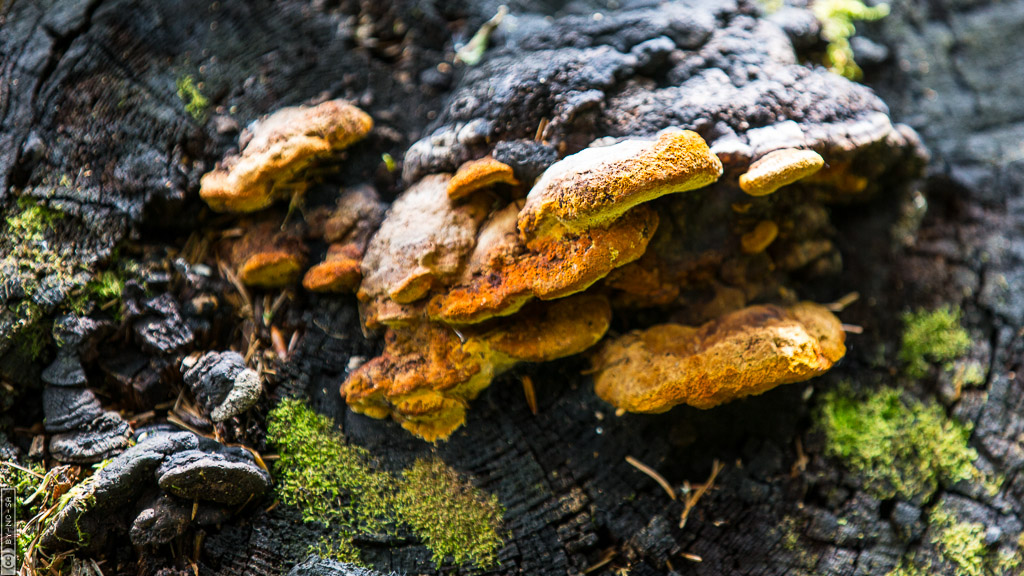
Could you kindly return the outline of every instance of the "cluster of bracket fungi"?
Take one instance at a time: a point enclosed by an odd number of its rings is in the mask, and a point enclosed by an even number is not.
[[[746,296],[718,306],[723,312],[698,326],[666,323],[604,339],[613,319],[613,302],[664,304],[674,299],[661,261],[647,250],[662,217],[652,202],[662,196],[699,189],[717,182],[724,173],[722,160],[696,132],[669,127],[652,137],[599,141],[577,153],[551,160],[538,176],[487,155],[463,163],[456,172],[421,175],[387,209],[369,186],[342,192],[336,209],[308,219],[330,248],[324,261],[305,272],[303,287],[318,292],[357,292],[364,331],[386,333],[383,354],[353,369],[340,389],[353,410],[376,418],[393,417],[414,434],[429,441],[446,438],[465,421],[467,406],[495,377],[521,362],[543,362],[591,350],[597,395],[619,408],[636,412],[662,412],[680,403],[705,408],[823,374],[846,353],[840,321],[826,307],[789,297],[785,304],[746,305]],[[303,190],[305,167],[358,141],[372,129],[371,117],[352,105],[337,99],[309,107],[285,108],[253,124],[242,135],[239,154],[229,156],[202,179],[201,197],[216,211],[254,212]],[[277,217],[250,225],[230,250],[238,279],[252,286],[281,287],[298,282],[305,266],[302,244]],[[725,150],[724,157],[747,166],[744,174],[726,186],[741,189],[749,200],[766,196],[803,179],[841,188],[862,183],[843,169],[821,171],[827,160],[811,149],[781,147],[760,155],[756,162]],[[761,256],[784,230],[774,220],[759,220],[738,238],[740,253]],[[830,248],[804,247],[813,254],[779,254],[780,266],[793,257],[806,264],[829,254]]]

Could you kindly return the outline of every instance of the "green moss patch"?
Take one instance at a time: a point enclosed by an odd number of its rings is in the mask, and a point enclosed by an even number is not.
[[[822,35],[828,43],[825,56],[825,65],[834,72],[853,80],[859,79],[862,75],[862,70],[855,62],[852,48],[849,41],[856,33],[855,22],[860,21],[875,21],[889,15],[890,7],[884,3],[869,7],[861,0],[814,0],[811,5],[811,9],[822,26]]]
[[[23,196],[17,200],[17,212],[6,219],[9,233],[15,235],[21,243],[31,243],[43,240],[45,231],[54,227],[56,223],[63,218],[63,213],[38,204],[32,197]]]
[[[123,277],[113,270],[106,270],[96,275],[86,286],[86,292],[92,296],[96,301],[105,302],[112,300],[118,300],[122,297],[125,281]]]
[[[311,552],[345,561],[358,561],[358,550],[352,542],[361,534],[393,533],[404,524],[432,551],[436,564],[450,559],[457,564],[493,565],[502,542],[498,532],[503,514],[495,497],[487,495],[459,477],[457,472],[438,460],[418,461],[398,478],[375,467],[369,454],[365,449],[348,444],[343,434],[335,428],[330,418],[316,413],[299,400],[285,399],[269,415],[268,442],[277,447],[279,458],[274,467],[277,494],[282,503],[299,508],[306,522],[319,522],[329,527],[334,535],[311,547]]]
[[[960,522],[951,513],[936,507],[929,516],[931,555],[929,560],[918,561],[916,555],[904,558],[896,569],[889,572],[886,576],[930,576],[936,574],[949,574],[953,576],[1001,576],[1018,573],[1023,561],[1021,547],[1024,534],[1019,537],[1016,545],[988,546],[985,542],[985,525],[978,522]]]
[[[23,357],[33,361],[37,360],[42,354],[50,340],[50,333],[52,329],[52,321],[48,321],[44,312],[40,306],[31,301],[23,300],[12,308],[17,319],[14,325],[14,329],[18,335],[16,346],[18,353]]]
[[[277,447],[280,458],[274,468],[278,495],[283,503],[298,507],[302,512],[304,520],[320,522],[332,527],[353,531],[372,532],[381,531],[388,512],[387,476],[371,469],[369,455],[364,449],[348,445],[343,435],[335,429],[330,418],[314,412],[299,400],[285,399],[270,413],[268,424],[268,441]]]
[[[944,369],[953,369],[953,362],[968,352],[971,346],[971,339],[961,324],[961,311],[958,307],[944,306],[931,311],[920,310],[902,315],[904,329],[899,357],[905,366],[906,374],[914,379],[924,377],[933,363],[941,363]]]
[[[44,487],[45,470],[40,464],[33,464],[29,467],[25,468],[9,462],[0,462],[0,485],[14,488],[16,496],[17,524],[18,532],[16,545],[17,549],[18,564],[22,565],[28,544],[35,537],[38,531],[37,527],[27,525],[27,521],[36,514],[43,500],[38,493]]]
[[[202,122],[206,120],[207,111],[210,105],[209,99],[202,92],[200,86],[191,75],[185,75],[176,79],[177,95],[184,105],[186,111],[192,118],[198,122]]]
[[[929,515],[929,524],[933,531],[932,544],[936,545],[942,558],[954,567],[954,576],[994,576],[1014,573],[1021,563],[1020,550],[1013,552],[995,549],[986,545],[985,540],[986,527],[980,522],[960,522],[949,513],[937,508]]]
[[[427,545],[434,553],[434,561],[439,564],[447,556],[451,556],[456,564],[472,563],[485,566],[494,564],[495,553],[503,541],[496,530],[500,526],[503,511],[495,496],[490,496],[458,477],[457,472],[436,459],[418,461],[402,474],[397,501],[398,514]]]
[[[18,286],[18,292],[7,296],[12,300],[8,308],[9,317],[5,319],[17,337],[14,342],[19,353],[28,360],[36,360],[50,342],[52,308],[39,303],[53,300],[53,291],[66,296],[61,304],[62,308],[80,315],[90,314],[95,304],[104,310],[113,309],[114,318],[119,318],[121,297],[126,278],[134,276],[138,270],[138,263],[118,257],[116,249],[108,269],[90,277],[90,269],[76,260],[70,250],[53,239],[66,232],[61,225],[67,216],[62,212],[46,207],[33,198],[24,196],[18,199],[12,214],[4,219],[5,226],[0,237],[0,277],[7,279],[8,286]],[[44,289],[47,293],[45,299],[38,298]]]
[[[0,485],[12,487],[15,492],[17,538],[16,539],[16,553],[19,566],[40,567],[40,553],[37,537],[49,521],[53,519],[55,513],[63,508],[70,499],[69,495],[85,483],[75,484],[78,479],[77,467],[67,466],[56,466],[47,471],[44,466],[38,463],[29,463],[22,465],[15,462],[0,461]],[[31,569],[30,573],[37,573]]]
[[[965,576],[982,576],[986,573],[985,568],[987,554],[988,550],[984,540],[985,527],[980,523],[954,522],[952,518],[946,514],[937,510],[931,514],[931,525],[939,527],[933,542],[938,545],[941,554],[944,559],[957,567],[957,574]]]
[[[909,500],[919,497],[925,498],[935,492],[938,486],[982,477],[973,463],[978,454],[967,445],[971,427],[948,418],[941,407],[935,404],[923,404],[915,400],[903,401],[899,390],[882,388],[862,400],[840,391],[827,394],[818,415],[819,424],[827,436],[826,454],[838,457],[863,478],[866,489],[879,498],[900,497]]]
[[[19,354],[32,361],[36,360],[49,342],[49,325],[46,321],[46,311],[33,299],[45,284],[46,288],[67,291],[85,282],[84,268],[74,265],[66,253],[54,249],[48,239],[56,233],[56,228],[65,215],[60,212],[41,205],[31,197],[20,197],[11,215],[4,219],[5,228],[0,236],[0,275],[5,279],[8,286],[18,286],[18,292],[9,298],[20,300],[9,305],[10,316],[5,319],[17,337],[15,341]]]
[[[6,226],[3,235],[5,246],[0,246],[0,269],[9,277],[16,277],[26,297],[31,297],[39,288],[39,279],[48,276],[70,277],[74,272],[65,255],[53,250],[47,240],[48,234],[52,233],[64,214],[38,204],[33,198],[22,197],[17,200],[17,210],[5,220]]]
[[[886,576],[932,576],[935,574],[930,564],[924,565],[917,562],[913,556],[903,558],[898,566],[886,574]]]

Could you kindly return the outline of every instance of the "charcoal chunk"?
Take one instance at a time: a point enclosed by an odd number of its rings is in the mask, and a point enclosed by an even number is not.
[[[48,432],[66,432],[84,428],[102,415],[103,411],[97,398],[91,390],[84,388],[51,387],[46,388],[43,393],[43,404],[45,416],[45,427]]]
[[[311,555],[301,563],[296,565],[288,572],[287,576],[384,576],[382,573],[364,568],[354,564],[341,562],[334,560],[322,558],[315,555]]]
[[[491,155],[497,160],[512,167],[515,177],[522,182],[531,183],[545,170],[559,158],[555,148],[533,140],[519,139],[502,141],[496,144]]]
[[[145,302],[145,313],[140,319],[135,321],[133,328],[143,350],[162,355],[170,355],[182,350],[193,342],[194,334],[182,317],[178,304],[171,294],[166,293]]]
[[[236,352],[209,352],[197,360],[188,359],[183,363],[184,379],[191,389],[197,400],[204,410],[216,423],[242,413],[252,407],[258,399],[261,389],[258,375],[254,370],[247,368],[243,356]]]
[[[93,463],[109,458],[121,452],[129,447],[132,433],[129,425],[118,413],[109,411],[104,413],[83,428],[78,430],[56,434],[52,437],[50,444],[50,453],[58,461],[68,463]]]
[[[220,452],[208,452],[193,450],[176,453],[163,462],[156,473],[160,487],[173,495],[186,499],[210,501],[231,505],[238,505],[263,495],[270,488],[270,477],[245,451],[225,449]]]

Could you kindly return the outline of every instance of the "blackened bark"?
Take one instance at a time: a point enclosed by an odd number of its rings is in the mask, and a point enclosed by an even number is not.
[[[806,289],[808,297],[860,290],[862,297],[842,318],[865,328],[842,366],[825,378],[704,412],[683,407],[658,416],[618,416],[594,396],[581,359],[522,369],[499,380],[473,405],[468,424],[445,443],[430,447],[394,425],[347,412],[337,392],[351,356],[370,356],[378,343],[363,340],[352,298],[309,298],[304,304],[305,333],[299,353],[280,373],[278,392],[307,392],[317,408],[336,417],[352,442],[369,448],[390,470],[434,453],[502,500],[509,536],[497,573],[578,575],[612,549],[615,558],[597,574],[628,567],[631,574],[886,574],[911,552],[946,567],[925,538],[900,532],[905,520],[942,505],[1014,537],[1024,526],[1023,383],[1024,355],[1024,182],[1020,145],[1024,132],[1024,82],[1018,56],[1024,48],[1024,2],[894,2],[892,16],[870,28],[870,37],[889,48],[890,58],[867,72],[898,120],[914,125],[934,154],[924,191],[930,210],[914,243],[894,248],[889,236],[899,201],[884,196],[833,216],[845,265],[842,275]],[[421,136],[461,119],[443,112],[442,99],[455,81],[437,65],[452,48],[452,34],[466,37],[497,9],[495,4],[317,2],[184,2],[142,4],[112,0],[39,3],[20,0],[7,4],[0,32],[0,180],[4,214],[16,211],[16,197],[29,196],[68,215],[51,241],[90,271],[125,237],[173,245],[201,222],[197,180],[234,142],[237,126],[271,110],[326,95],[353,99],[373,116],[379,126],[368,142],[352,150],[339,177],[343,184],[372,181],[388,195],[398,186],[378,160],[385,151],[398,158]],[[980,452],[979,468],[1007,479],[995,496],[976,484],[944,489],[926,504],[877,500],[839,461],[825,457],[808,393],[847,379],[863,390],[892,377],[873,357],[883,343],[894,366],[902,310],[946,302],[961,304],[971,333],[982,338],[971,351],[986,366],[986,384],[948,402],[952,415],[975,426],[970,445]],[[280,508],[270,513],[251,513],[208,534],[200,560],[212,574],[276,574],[299,560],[320,535],[315,528],[299,526],[295,511]],[[35,279],[57,289],[34,296],[0,296],[0,374],[29,391],[46,361],[26,362],[12,346],[23,329],[18,304],[33,297],[45,316],[57,308],[76,284],[63,278]],[[590,115],[597,103],[632,97],[614,76],[592,82],[607,93],[582,92],[547,110],[571,147],[602,133],[627,134],[628,126]],[[372,565],[405,573],[431,572],[430,553],[411,536],[359,544]],[[624,460],[630,455],[655,468],[672,483],[703,482],[717,458],[727,467],[681,529],[682,506]],[[567,39],[536,35],[526,48],[611,46],[621,55],[645,39],[647,20],[638,18],[633,41],[592,30]],[[700,45],[711,31],[757,14],[754,6],[740,3],[678,30],[674,43]],[[193,118],[178,93],[180,80],[191,77],[211,104]],[[537,386],[540,414],[530,414],[517,380],[529,374]],[[529,137],[537,123],[508,128],[509,117],[497,116],[495,135]],[[918,383],[910,391],[921,398],[943,398],[942,383]],[[810,457],[806,472],[791,475],[799,439]],[[130,551],[120,550],[123,572],[135,572]],[[581,29],[598,7],[579,7]],[[728,104],[709,111],[729,125]],[[555,11],[540,1],[521,11]],[[605,52],[611,66],[625,66],[615,54]],[[0,244],[8,252],[18,239],[4,238]],[[155,571],[158,557],[140,561]],[[720,128],[699,125],[707,136]],[[697,121],[680,112],[678,122]]]

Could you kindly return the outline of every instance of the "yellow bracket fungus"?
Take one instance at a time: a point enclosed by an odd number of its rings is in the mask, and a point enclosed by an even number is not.
[[[322,236],[330,245],[324,261],[309,269],[303,279],[303,287],[315,292],[353,292],[362,280],[362,260],[371,237],[383,220],[385,207],[372,187],[360,186],[344,192],[339,199],[336,207],[322,224]]]
[[[740,176],[739,183],[742,190],[752,196],[763,196],[771,194],[783,186],[791,184],[820,170],[824,165],[824,159],[817,153],[811,150],[791,149],[782,149],[769,153],[752,164],[746,173]]]
[[[813,303],[805,302],[787,307],[768,305],[752,306],[717,318],[699,327],[665,324],[626,334],[603,345],[594,356],[596,393],[604,400],[619,408],[632,412],[659,413],[681,404],[707,409],[738,398],[762,393],[782,384],[802,381],[824,373],[845,354],[845,334],[838,319],[824,307]]]
[[[250,212],[266,208],[276,199],[290,192],[304,190],[306,184],[297,178],[300,172],[316,159],[325,157],[345,148],[366,136],[374,125],[370,116],[358,108],[341,100],[331,100],[312,107],[294,107],[284,108],[252,124],[240,137],[240,154],[226,157],[214,170],[204,175],[201,181],[200,195],[213,210],[220,212]]]
[[[758,223],[753,230],[741,236],[740,242],[742,251],[747,254],[756,254],[762,252],[768,248],[778,235],[779,229],[778,225],[774,222],[769,220],[765,220]]]
[[[464,163],[458,169],[448,184],[447,192],[450,199],[457,200],[464,198],[477,191],[491,186],[495,184],[505,184],[518,186],[519,182],[514,176],[512,167],[489,156]]]
[[[238,278],[244,285],[267,288],[275,288],[287,286],[296,282],[301,274],[305,263],[304,246],[298,236],[282,231],[276,221],[266,220],[248,228],[241,238],[232,244],[230,251],[231,262],[235,265]]]
[[[526,309],[511,321],[498,326],[459,332],[441,324],[425,323],[387,330],[384,353],[360,367],[341,385],[341,392],[353,410],[377,418],[392,416],[411,432],[428,441],[444,439],[465,422],[466,406],[498,375],[520,362],[543,362],[582,352],[600,340],[610,324],[611,310],[607,300],[600,296],[583,295]]]
[[[362,278],[361,267],[362,253],[355,246],[348,244],[333,244],[329,247],[325,260],[309,269],[303,277],[303,287],[307,290],[315,292],[351,292],[358,286]]]
[[[543,236],[576,233],[610,224],[635,206],[667,194],[696,189],[717,181],[723,170],[722,164],[699,135],[688,130],[672,130],[664,133],[655,140],[631,139],[609,146],[589,148],[567,157],[548,168],[528,194],[527,201],[518,219],[519,234],[527,244]]]

